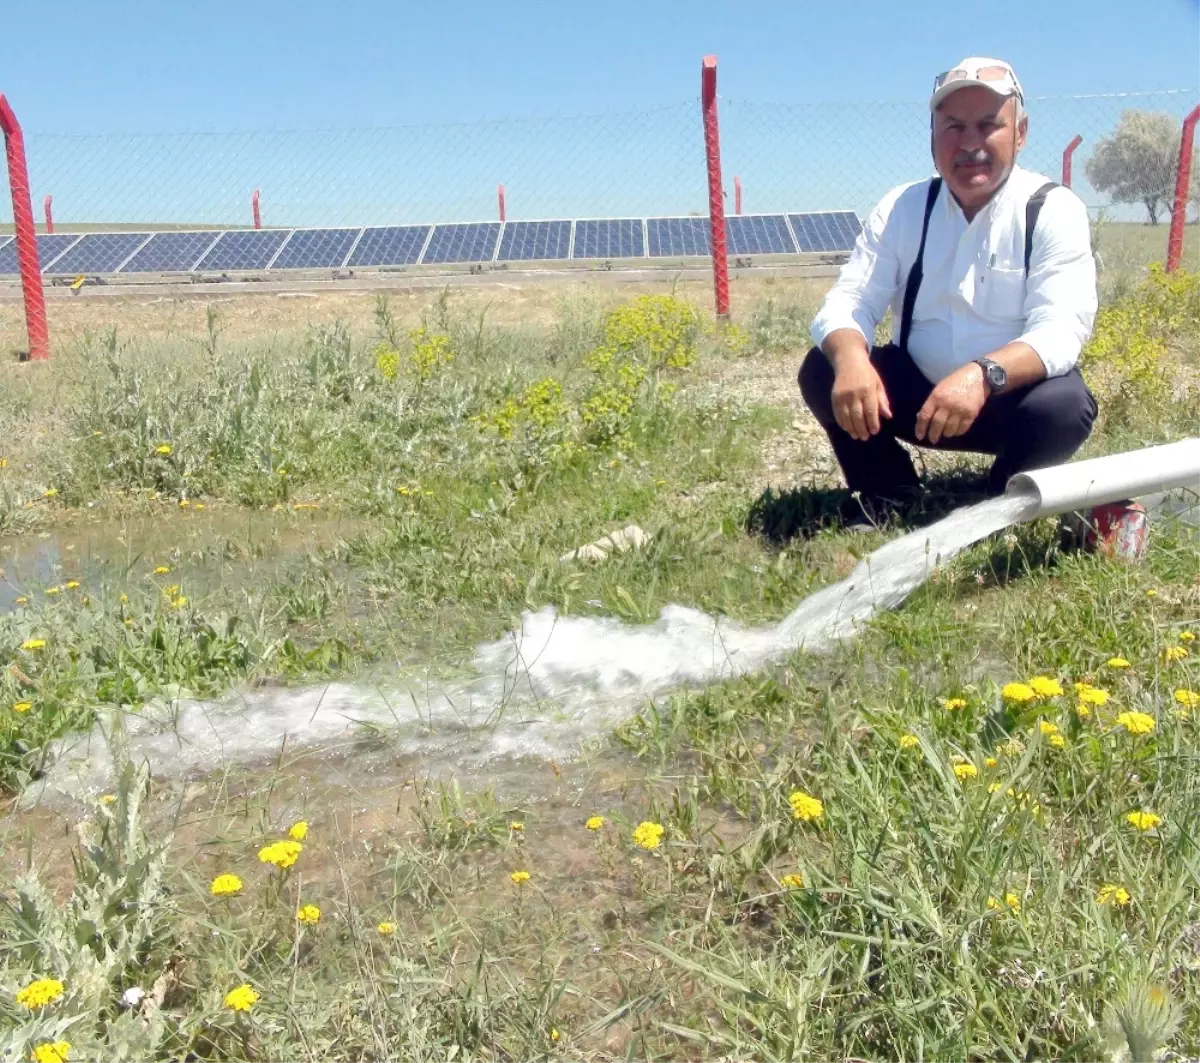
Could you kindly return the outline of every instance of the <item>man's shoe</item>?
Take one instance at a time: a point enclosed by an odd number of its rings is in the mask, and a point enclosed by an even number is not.
[[[856,492],[844,500],[838,507],[838,525],[843,531],[861,533],[877,531],[903,514],[907,503],[901,500],[877,495]]]

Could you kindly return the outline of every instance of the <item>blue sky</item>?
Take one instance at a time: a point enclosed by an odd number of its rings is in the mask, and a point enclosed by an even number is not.
[[[866,165],[897,173],[924,164],[920,106],[934,74],[967,54],[992,54],[1013,61],[1030,97],[1196,87],[1200,25],[1197,1],[1023,0],[953,9],[932,0],[897,2],[685,3],[404,3],[349,0],[343,3],[138,3],[110,0],[104,4],[15,5],[5,19],[8,38],[1,85],[28,133],[35,191],[53,190],[63,215],[90,216],[172,212],[211,221],[243,206],[246,183],[264,185],[264,206],[288,204],[289,222],[359,220],[363,211],[383,209],[392,178],[420,191],[398,214],[434,209],[465,218],[493,210],[495,181],[508,179],[514,209],[535,217],[542,211],[570,213],[694,210],[692,141],[700,57],[715,51],[732,137],[752,135],[737,128],[739,102],[807,105],[828,101],[889,101],[894,107],[845,111],[749,110],[762,127],[740,168],[765,175],[747,188],[786,190],[784,172],[811,160],[813,145],[797,148],[805,134],[845,161],[861,189],[840,191],[833,169],[804,195],[824,201],[871,199],[878,190],[860,172]],[[627,112],[656,112],[624,128],[613,120],[554,126],[484,126],[448,137],[445,151],[426,135],[293,139],[277,136],[202,141],[175,136],[131,140],[116,134],[386,127]],[[1116,103],[1077,113],[1058,102],[1046,107],[1045,145],[1077,123],[1094,140],[1120,109]],[[577,194],[534,189],[533,169],[547,182],[558,164],[576,173]],[[1150,101],[1182,115],[1196,101],[1194,95]],[[895,138],[897,165],[877,166]],[[687,188],[661,203],[685,172]]]

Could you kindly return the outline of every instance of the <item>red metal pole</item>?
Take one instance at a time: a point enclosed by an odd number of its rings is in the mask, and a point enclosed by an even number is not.
[[[260,192],[259,188],[252,191],[252,209],[253,225],[255,229],[261,229]]]
[[[717,56],[705,56],[702,62],[702,109],[708,180],[711,240],[716,312],[718,319],[727,319],[729,312],[729,294],[726,231],[721,173],[716,86]]]
[[[1061,184],[1067,188],[1071,188],[1072,176],[1072,157],[1074,152],[1081,144],[1083,139],[1081,135],[1076,135],[1063,151],[1062,160],[1062,177]]]
[[[734,179],[735,199],[735,214],[739,216],[742,214],[742,185],[740,177],[735,175]]]
[[[20,125],[5,96],[0,93],[0,129],[4,134],[10,187],[12,199],[18,265],[22,286],[30,360],[49,359],[49,341],[34,219],[22,131]]]
[[[498,206],[499,220],[503,223],[506,219],[505,186],[502,184],[497,185]]]
[[[54,234],[54,226],[52,210],[52,195],[48,194],[44,198],[43,206],[44,210],[46,233]]]
[[[1196,126],[1200,119],[1200,104],[1186,116],[1183,122],[1177,169],[1175,193],[1169,234],[1166,270],[1171,272],[1179,268],[1182,258],[1184,232],[1192,163],[1193,143]]]

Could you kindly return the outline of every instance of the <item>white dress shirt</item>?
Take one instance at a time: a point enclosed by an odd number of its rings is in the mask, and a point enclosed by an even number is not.
[[[944,182],[931,214],[923,261],[923,279],[915,304],[908,350],[916,366],[934,384],[958,368],[1019,339],[1037,351],[1050,377],[1063,375],[1074,366],[1092,328],[1097,305],[1095,268],[1085,205],[1069,188],[1055,188],[1047,195],[1036,225],[1028,278],[1024,272],[1025,210],[1030,196],[1049,179],[1016,166],[1005,184],[969,224]],[[905,285],[918,250],[929,181],[925,180],[891,190],[870,215],[850,257],[810,328],[813,341],[819,346],[833,330],[847,328],[859,331],[871,345],[877,327],[890,305],[897,340]]]

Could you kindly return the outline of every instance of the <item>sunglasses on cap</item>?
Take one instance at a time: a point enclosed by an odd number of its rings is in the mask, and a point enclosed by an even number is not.
[[[996,90],[1005,95],[1015,95],[1023,99],[1022,89],[1010,67],[998,65],[986,65],[973,69],[960,67],[941,73],[935,78],[934,87],[935,93],[944,86],[959,81],[969,80],[981,82],[998,82],[1003,84]]]

